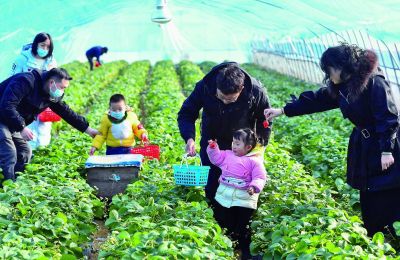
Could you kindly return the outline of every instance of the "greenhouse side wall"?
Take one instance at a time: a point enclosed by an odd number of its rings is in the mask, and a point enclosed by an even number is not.
[[[257,51],[253,51],[253,61],[257,64],[266,69],[273,70],[283,74],[304,80],[304,81],[317,84],[322,82],[324,75],[320,70],[318,65],[312,62],[302,60],[292,59],[287,58],[278,54],[271,53],[267,52]]]
[[[393,91],[399,93],[399,100],[400,98],[400,50],[397,43],[387,43],[382,40],[374,39],[368,32],[358,31],[345,31],[339,33],[335,32],[310,39],[289,40],[280,42],[272,42],[267,39],[251,41],[252,46],[253,62],[265,68],[312,83],[321,84],[324,77],[319,65],[319,61],[322,54],[326,49],[344,42],[357,45],[362,48],[374,50],[377,54],[379,59],[379,66],[383,71],[386,78],[390,83],[394,90]]]

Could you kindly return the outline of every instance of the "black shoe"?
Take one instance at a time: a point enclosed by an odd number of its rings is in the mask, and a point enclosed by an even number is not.
[[[263,259],[263,255],[261,254],[259,254],[255,256],[252,256],[252,260],[262,260]]]
[[[245,252],[243,253],[242,251],[241,255],[241,259],[244,260],[262,260],[263,258],[263,254],[259,254],[254,256],[252,256],[250,252]]]
[[[251,256],[250,252],[243,252],[242,250],[241,259],[242,260],[252,260],[252,254]]]

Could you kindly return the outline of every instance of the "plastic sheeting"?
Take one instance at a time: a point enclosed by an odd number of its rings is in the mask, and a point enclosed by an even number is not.
[[[400,0],[343,0],[329,1],[309,0],[305,1],[245,0],[169,0],[168,5],[173,15],[172,22],[162,27],[150,21],[151,14],[155,7],[155,1],[151,0],[118,1],[114,0],[81,1],[76,0],[62,1],[37,1],[16,0],[0,2],[1,25],[0,30],[0,79],[4,79],[9,73],[13,61],[24,44],[31,42],[36,33],[46,31],[52,35],[55,43],[54,54],[59,64],[77,60],[85,61],[85,51],[95,45],[109,46],[109,53],[102,56],[105,61],[124,59],[129,61],[143,59],[154,61],[167,58],[175,60],[188,59],[195,61],[209,60],[220,61],[227,59],[242,62],[251,60],[251,50],[250,43],[252,39],[263,38],[274,40],[309,38],[335,31],[366,29],[373,37],[390,42],[399,41],[400,35]]]

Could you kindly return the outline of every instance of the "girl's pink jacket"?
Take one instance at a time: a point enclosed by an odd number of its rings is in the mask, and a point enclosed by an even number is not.
[[[263,189],[267,179],[267,174],[263,162],[263,158],[256,153],[251,152],[243,156],[237,156],[230,150],[220,150],[217,144],[215,148],[207,147],[207,153],[211,162],[222,170],[222,173],[219,179],[220,183],[240,189],[245,190],[252,186],[255,188],[255,192],[258,193]]]

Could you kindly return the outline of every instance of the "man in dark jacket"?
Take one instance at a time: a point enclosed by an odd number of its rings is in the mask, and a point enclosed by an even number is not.
[[[15,180],[15,172],[23,171],[26,164],[29,163],[31,156],[31,150],[27,142],[33,138],[33,133],[26,126],[30,124],[38,114],[49,107],[71,125],[82,132],[85,132],[93,137],[99,132],[91,128],[84,117],[80,116],[70,109],[62,100],[64,93],[64,89],[69,86],[69,81],[72,80],[66,70],[59,68],[53,68],[52,70],[42,73],[36,70],[30,72],[17,74],[0,83],[0,165],[2,169],[5,180],[10,179]]]
[[[221,170],[217,167],[211,164],[206,152],[209,139],[216,139],[221,149],[231,149],[231,145],[234,131],[243,128],[249,128],[255,130],[258,140],[263,146],[267,146],[271,130],[269,127],[264,127],[263,123],[265,119],[263,114],[263,110],[270,107],[268,97],[260,82],[254,79],[234,62],[227,62],[216,66],[201,80],[197,83],[193,91],[183,104],[178,114],[178,123],[181,135],[186,143],[186,152],[191,156],[195,155],[195,122],[199,116],[199,112],[203,107],[201,127],[200,155],[203,165],[207,165],[211,168],[209,174],[207,185],[205,189],[207,197],[213,205],[216,191],[218,187],[218,179],[221,174]]]
[[[101,55],[108,52],[108,48],[107,47],[95,46],[86,51],[86,55],[89,62],[90,68],[90,70],[93,70],[93,58],[97,58],[96,59],[99,65],[101,65],[100,58]]]

